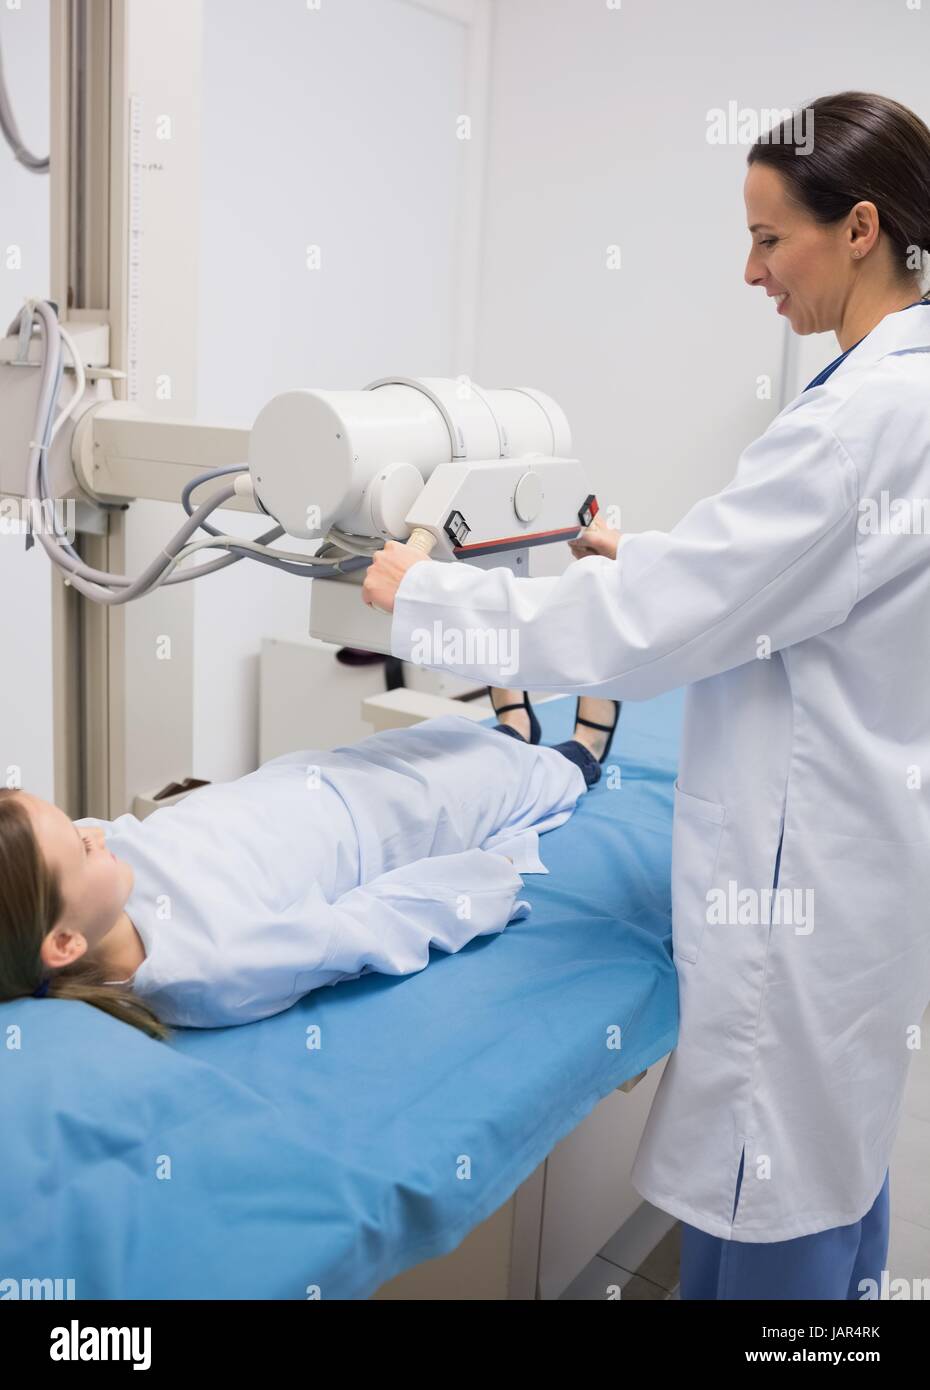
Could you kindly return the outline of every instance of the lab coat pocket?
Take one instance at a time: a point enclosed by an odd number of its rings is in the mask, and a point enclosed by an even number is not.
[[[672,922],[673,954],[676,959],[695,963],[698,957],[708,914],[708,891],[714,886],[719,851],[726,811],[724,806],[683,792],[676,781],[675,790],[672,850]]]

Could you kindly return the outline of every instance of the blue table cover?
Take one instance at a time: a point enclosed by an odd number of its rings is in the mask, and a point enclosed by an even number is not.
[[[678,1037],[677,983],[671,956],[669,871],[672,798],[681,710],[680,691],[648,702],[625,704],[610,761],[620,773],[609,772],[565,825],[541,837],[541,855],[550,873],[525,878],[532,914],[495,937],[477,939],[455,956],[434,952],[425,971],[403,978],[372,975],[317,991],[283,1014],[235,1029],[178,1031],[166,1046],[80,1002],[28,999],[0,1005],[0,1297],[15,1296],[24,1279],[73,1279],[76,1298],[365,1298],[397,1272],[454,1249],[471,1229],[497,1209],[606,1094],[671,1051]],[[544,743],[570,735],[574,698],[539,705]]]

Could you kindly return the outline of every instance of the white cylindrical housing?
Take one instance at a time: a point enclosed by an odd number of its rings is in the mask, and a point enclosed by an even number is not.
[[[398,519],[437,466],[454,458],[472,461],[529,454],[560,455],[570,452],[568,423],[556,403],[538,391],[515,389],[484,392],[473,384],[453,379],[387,379],[361,391],[294,390],[275,397],[260,412],[250,434],[249,465],[254,491],[262,506],[294,537],[321,538],[333,527],[362,536],[406,536]]]
[[[452,456],[449,434],[440,412],[426,396],[407,387],[385,387],[375,391],[332,391],[294,390],[273,398],[259,413],[250,435],[249,464],[254,489],[264,508],[293,536],[320,538],[334,525],[346,529],[378,471],[399,460],[417,466],[424,479],[437,463]]]
[[[513,458],[534,453],[552,457],[566,457],[571,455],[571,433],[566,416],[555,401],[543,393],[526,387],[484,391],[485,398],[500,423],[505,445],[504,456]]]

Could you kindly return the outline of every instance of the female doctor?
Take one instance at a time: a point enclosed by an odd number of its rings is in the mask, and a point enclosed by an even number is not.
[[[912,111],[875,95],[849,92],[813,102],[814,149],[804,154],[788,123],[749,151],[745,198],[752,241],[744,279],[764,292],[799,335],[834,330],[842,353],[742,453],[732,482],[691,509],[672,531],[622,535],[599,526],[583,533],[588,554],[558,577],[515,579],[507,569],[434,562],[394,541],[373,559],[363,588],[364,601],[393,614],[392,651],[408,660],[416,628],[489,626],[517,632],[522,686],[631,700],[688,686],[673,829],[672,938],[680,991],[680,1037],[659,1084],[631,1176],[639,1194],[683,1221],[681,1297],[853,1299],[875,1295],[888,1254],[888,1171],[908,1065],[930,995],[930,801],[923,783],[930,775],[930,306],[920,299],[921,254],[930,251],[930,131]],[[449,667],[476,681],[503,684],[495,666]]]

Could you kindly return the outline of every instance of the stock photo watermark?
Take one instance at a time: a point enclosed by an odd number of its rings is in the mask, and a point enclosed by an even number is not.
[[[411,635],[411,661],[418,665],[444,665],[462,667],[495,666],[501,677],[510,677],[519,670],[519,631],[511,628],[458,627],[446,626],[439,620],[435,620],[431,627],[414,629]]]
[[[893,497],[888,490],[883,490],[877,498],[861,498],[858,505],[859,515],[856,529],[863,535],[930,535],[930,498],[920,497]]]
[[[706,924],[711,925],[736,926],[792,926],[796,935],[808,935],[814,930],[814,889],[772,887],[763,889],[740,888],[736,880],[730,879],[725,887],[711,889],[706,892]]]
[[[62,538],[73,544],[76,534],[76,503],[74,498],[38,499],[6,496],[0,498],[0,535],[25,535],[29,532]]]
[[[134,1370],[148,1370],[151,1365],[151,1328],[134,1326],[106,1327],[81,1326],[79,1319],[72,1319],[69,1324],[56,1327],[51,1330],[50,1359],[54,1361],[131,1361]]]
[[[17,1279],[8,1277],[0,1279],[0,1301],[70,1301],[76,1299],[76,1280],[72,1277],[38,1277]]]
[[[753,145],[758,142],[791,145],[798,156],[808,156],[814,148],[815,112],[809,107],[794,111],[790,109],[740,107],[735,99],[731,99],[725,107],[710,108],[706,114],[706,142],[713,145]]]

